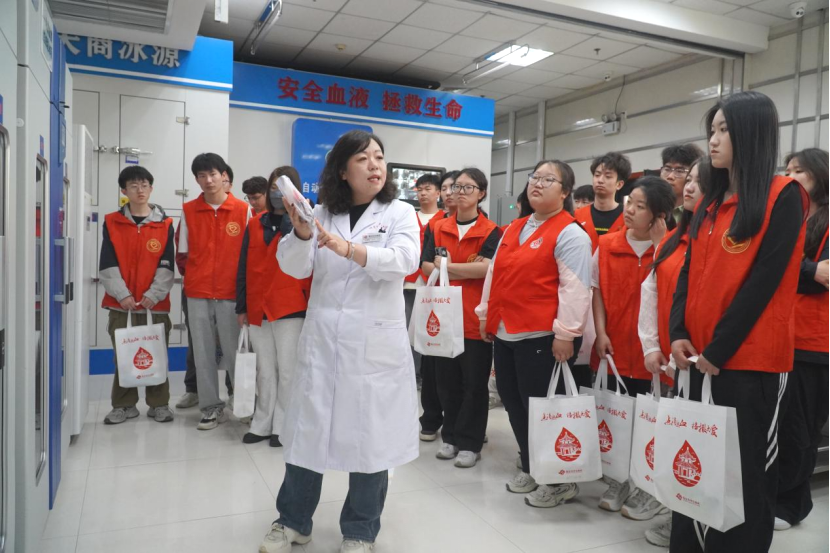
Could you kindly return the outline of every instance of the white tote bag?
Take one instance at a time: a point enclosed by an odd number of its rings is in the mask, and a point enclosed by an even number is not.
[[[657,499],[667,507],[722,532],[726,531],[745,522],[740,452],[735,408],[714,405],[711,393],[711,376],[706,374],[703,381],[701,403],[681,398],[662,398],[659,405],[655,436],[655,469],[654,474]],[[679,371],[678,378],[679,396],[689,394],[689,373],[691,369]]]
[[[646,394],[638,394],[636,399],[635,406],[630,473],[631,481],[635,486],[655,497],[654,474],[655,444],[655,429],[661,392],[660,375],[654,374],[652,380],[652,393]]]
[[[254,412],[256,393],[256,354],[251,351],[249,335],[249,325],[245,324],[242,328],[239,335],[238,346],[235,363],[234,380],[234,407],[233,412],[236,417],[240,418],[252,416]]]
[[[610,355],[606,355],[605,360],[601,358],[593,388],[581,388],[582,393],[594,395],[596,402],[599,446],[601,455],[603,476],[610,478],[618,482],[625,482],[629,476],[635,400],[628,395],[627,390]],[[607,370],[609,365],[617,382],[616,391],[609,391],[607,384],[608,375]]]
[[[464,327],[462,297],[462,289],[458,286],[450,286],[446,264],[442,263],[440,269],[434,269],[425,286],[417,289],[409,328],[410,340],[415,350],[424,355],[440,357],[454,358],[464,352]],[[440,275],[439,286],[434,285]]]
[[[567,363],[557,363],[552,376],[547,396],[543,398],[531,397],[529,403],[529,444],[530,472],[537,482],[548,484],[592,481],[602,477],[602,468],[600,460],[595,401],[593,396],[579,394],[569,367]],[[560,376],[564,378],[566,395],[562,396],[555,393]]]
[[[164,324],[160,323],[153,324],[151,311],[147,310],[147,324],[140,326],[132,326],[132,311],[127,313],[127,327],[115,330],[115,342],[119,383],[121,387],[129,388],[160,385],[166,381],[168,373],[168,358],[167,343]]]

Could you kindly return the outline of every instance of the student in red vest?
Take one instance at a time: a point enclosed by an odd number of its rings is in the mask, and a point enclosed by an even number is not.
[[[780,400],[786,390],[788,373],[792,368],[795,345],[793,313],[803,247],[807,197],[799,183],[775,173],[779,135],[778,116],[772,100],[760,93],[752,91],[732,94],[719,102],[706,115],[712,169],[712,180],[691,221],[686,261],[679,275],[670,317],[671,353],[680,370],[690,369],[689,356],[700,355],[691,372],[691,399],[699,399],[704,374],[711,374],[712,397],[716,404],[735,407],[739,432],[745,522],[725,533],[701,526],[689,518],[674,512],[671,540],[671,552],[697,552],[768,551],[772,540],[778,483],[778,416]]]
[[[673,228],[671,213],[674,206],[674,194],[669,184],[658,177],[648,176],[637,180],[628,198],[624,213],[626,228],[624,232],[612,233],[600,237],[598,247],[593,258],[592,284],[593,288],[593,314],[596,332],[596,338],[591,358],[591,367],[596,371],[600,362],[608,353],[612,356],[629,395],[636,397],[637,393],[649,393],[653,376],[646,369],[638,336],[637,325],[641,285],[651,270],[655,244],[665,236],[668,222]],[[614,512],[620,511],[629,494],[630,483],[608,479],[609,487],[600,500],[599,507]],[[616,380],[612,375],[609,379],[609,387],[616,390]]]
[[[785,530],[805,519],[812,509],[810,478],[815,468],[821,431],[828,418],[828,372],[830,365],[828,354],[828,234],[828,152],[819,149],[810,148],[788,156],[786,175],[798,181],[810,196],[809,215],[795,307],[795,353],[793,369],[789,376],[786,395],[782,406],[779,439],[780,464],[775,526],[775,530]]]
[[[432,262],[422,263],[426,274],[446,262],[451,285],[462,286],[465,352],[455,358],[438,358],[436,369],[438,392],[444,412],[442,436],[444,443],[436,455],[440,459],[456,459],[455,466],[462,468],[473,467],[481,456],[480,452],[485,438],[489,404],[488,381],[493,358],[492,345],[480,339],[478,317],[474,311],[480,302],[483,285],[489,263],[494,254],[500,235],[499,227],[487,218],[477,207],[486,196],[488,183],[484,174],[476,168],[466,168],[461,171],[451,189],[458,208],[454,215],[438,223],[435,228],[434,248],[424,251],[424,258],[432,257]]]
[[[277,183],[278,177],[286,175],[299,190],[303,184],[295,167],[284,166],[274,170],[266,183],[265,210],[250,220],[243,239],[236,278],[236,311],[240,327],[248,324],[251,344],[256,353],[257,375],[256,408],[249,431],[242,438],[243,443],[250,444],[270,439],[270,447],[281,447],[280,439],[297,359],[297,347],[305,316],[310,289],[310,279],[298,280],[283,273],[278,264],[276,256],[280,239],[290,233],[293,228],[285,210]]]
[[[684,261],[688,242],[688,229],[695,207],[703,194],[701,184],[707,182],[712,168],[707,160],[693,161],[687,176],[686,184],[682,192],[684,212],[677,228],[667,233],[663,239],[655,244],[655,258],[651,271],[641,287],[638,327],[638,332],[646,369],[652,374],[662,374],[662,368],[667,366],[671,351],[669,336],[669,315],[678,276]],[[621,511],[623,516],[635,520],[648,520],[659,514],[668,513],[667,509],[651,495],[638,488],[626,500]],[[645,532],[648,543],[662,547],[669,547],[671,531],[671,516]],[[668,376],[673,376],[673,369],[667,369]],[[667,387],[662,386],[667,394]]]
[[[183,274],[189,321],[196,368],[199,402],[202,418],[196,428],[209,431],[226,420],[225,403],[219,398],[218,369],[215,355],[217,335],[223,352],[236,352],[239,328],[235,311],[237,267],[245,229],[252,212],[249,205],[226,191],[228,184],[227,165],[218,154],[206,153],[194,157],[191,170],[203,192],[198,198],[184,204],[179,230],[177,261]],[[225,354],[224,365],[233,378],[234,354]]]
[[[622,230],[624,225],[623,216],[623,210],[624,206],[616,201],[615,196],[631,175],[631,166],[628,157],[618,152],[610,152],[593,160],[591,167],[593,181],[594,199],[593,203],[575,211],[575,217],[591,237],[593,250],[596,250],[600,236]]]
[[[528,406],[530,397],[545,397],[556,361],[573,362],[579,350],[583,328],[591,307],[591,244],[588,236],[575,221],[569,210],[574,182],[574,173],[566,163],[556,160],[546,160],[538,163],[529,178],[526,194],[534,213],[512,222],[502,238],[488,270],[480,304],[476,309],[480,322],[480,333],[483,340],[495,343],[494,352],[497,386],[520,450],[521,470],[507,485],[508,492],[529,494],[525,499],[526,504],[536,507],[553,507],[578,495],[577,484],[538,485],[529,472],[528,425]]]
[[[431,442],[437,439],[438,431],[443,423],[443,411],[438,393],[435,372],[436,358],[431,356],[421,356],[421,387],[420,394],[423,413],[419,420],[421,427],[419,437],[421,441]],[[422,253],[428,250],[434,252],[434,230],[438,222],[442,221],[456,212],[456,200],[451,190],[459,171],[450,171],[443,174],[440,179],[440,197],[445,211],[431,218],[424,229],[421,263],[422,271],[424,262],[432,262],[434,258],[425,259]]]
[[[142,166],[129,166],[121,171],[118,180],[121,191],[129,202],[119,210],[105,217],[98,275],[106,291],[101,306],[109,311],[107,327],[115,350],[115,331],[126,327],[131,312],[133,325],[148,325],[146,310],[152,310],[152,323],[163,323],[168,340],[172,324],[169,316],[170,306],[169,293],[173,285],[174,271],[174,250],[172,221],[160,206],[149,203],[154,181],[153,175]],[[116,366],[111,395],[112,409],[104,419],[105,424],[118,424],[137,416],[138,389],[120,387],[116,361]],[[159,422],[173,421],[173,414],[169,407],[169,381],[145,388],[148,416]]]

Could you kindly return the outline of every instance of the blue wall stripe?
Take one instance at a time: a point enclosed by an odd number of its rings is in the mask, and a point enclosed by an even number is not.
[[[101,375],[114,374],[115,367],[113,349],[97,349],[95,350],[90,350],[90,375]],[[169,347],[168,350],[169,371],[186,371],[186,361],[187,347]]]

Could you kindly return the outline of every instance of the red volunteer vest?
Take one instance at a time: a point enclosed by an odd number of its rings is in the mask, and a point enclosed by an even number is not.
[[[160,222],[149,222],[139,226],[119,212],[113,212],[105,216],[105,224],[116,254],[121,275],[137,304],[141,301],[144,293],[150,288],[160,261],[165,251],[172,219],[167,218]],[[104,294],[101,307],[121,309],[119,302],[108,294]],[[153,307],[152,311],[170,312],[169,294]]]
[[[421,251],[423,251],[425,232],[429,224],[430,223],[437,218],[441,217],[442,212],[438,211],[427,223],[427,225],[422,224],[420,217],[416,214],[416,219],[418,223],[420,231],[420,237]],[[419,276],[424,278],[425,282],[428,278],[428,274],[426,276],[420,268],[405,278],[405,282],[412,283],[416,282]]]
[[[827,353],[830,349],[828,342],[828,328],[830,324],[828,317],[828,305],[829,295],[826,291],[818,294],[797,294],[795,306],[795,349],[800,350]],[[828,232],[826,231],[823,239],[813,260],[818,261],[828,239]]]
[[[574,217],[590,236],[592,244],[592,252],[595,252],[598,246],[600,237],[597,233],[596,229],[594,225],[591,213],[592,205],[587,205],[575,211]],[[624,215],[622,212],[611,226],[607,233],[608,234],[614,233],[624,229]]]
[[[261,221],[263,212],[249,221],[248,230],[249,235],[246,274],[246,294],[247,312],[249,324],[260,327],[264,316],[270,323],[287,315],[307,310],[311,278],[299,280],[284,273],[279,266],[276,256],[281,233],[277,234],[269,244],[265,244],[263,227]]]
[[[656,271],[658,319],[658,331],[661,350],[667,360],[671,352],[671,344],[669,330],[670,313],[678,278],[685,261],[685,257],[688,246],[688,235],[683,235],[673,253],[658,265]],[[676,229],[668,233],[655,252],[655,257],[657,257],[667,241],[676,231]]]
[[[768,227],[772,209],[781,192],[793,179],[776,175],[771,184],[763,225],[759,233],[742,242],[734,242],[727,234],[736,211],[738,200],[736,195],[723,202],[713,222],[714,205],[710,206],[697,238],[693,239],[688,281],[688,292],[685,317],[685,323],[695,349],[701,353],[711,341],[715,328],[748,276]],[[802,231],[782,280],[771,300],[734,356],[720,368],[780,373],[791,371],[794,355],[794,321],[793,316],[800,262],[803,253],[804,229],[802,224]]]
[[[523,244],[519,243],[521,231],[529,217],[516,220],[507,229],[494,262],[486,328],[488,333],[495,335],[502,321],[508,333],[551,331],[558,311],[558,296],[559,280],[558,267],[554,254],[558,236],[575,219],[564,210],[543,223]]]
[[[599,237],[599,267],[600,289],[606,312],[606,332],[610,339],[615,352],[613,358],[621,376],[644,380],[651,380],[652,376],[645,368],[643,352],[638,333],[638,316],[640,304],[641,285],[650,272],[654,249],[652,245],[639,259],[629,244],[624,231],[611,233]],[[593,348],[591,354],[591,367],[596,371],[600,359]]]
[[[486,239],[497,225],[486,217],[480,212],[476,223],[468,230],[463,239],[459,240],[456,215],[440,220],[434,227],[435,247],[446,247],[453,263],[473,262],[478,255]],[[475,308],[480,302],[483,288],[484,278],[470,279],[453,280],[450,284],[462,287],[462,295],[465,339],[481,340],[478,317],[475,313]]]
[[[215,211],[205,200],[203,194],[196,199],[184,204],[183,210],[187,226],[188,255],[184,279],[185,293],[187,297],[223,300],[234,300],[236,296],[235,287],[237,266],[250,206],[245,202],[229,194],[225,202]]]

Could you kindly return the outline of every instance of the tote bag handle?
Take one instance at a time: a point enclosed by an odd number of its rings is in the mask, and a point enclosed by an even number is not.
[[[572,375],[571,371],[567,362],[556,362],[553,374],[550,382],[547,396],[549,399],[554,398],[560,377],[561,374],[564,379],[566,396],[578,397],[578,388]]]
[[[246,353],[250,352],[249,324],[245,324],[240,331],[238,342],[238,347],[237,352],[242,353]]]
[[[126,314],[128,315],[127,320],[127,328],[132,328],[132,316],[138,312],[131,310]],[[145,324],[149,325],[153,324],[152,313],[150,309],[146,309],[147,323]]]
[[[612,356],[609,354],[605,354],[608,361],[608,365],[611,367],[613,374],[617,381],[616,392],[615,392],[617,396],[621,396],[621,388],[624,390],[626,395],[628,395],[628,390],[621,378],[613,360]],[[607,387],[607,381],[606,383],[606,389]]]
[[[661,387],[660,378],[659,374],[652,374],[652,397],[657,400],[661,399]]]

